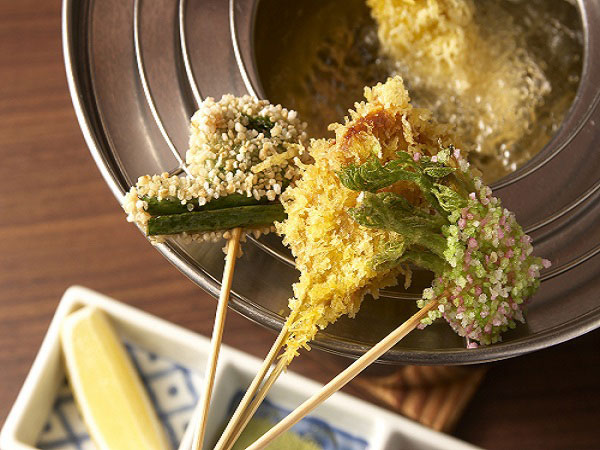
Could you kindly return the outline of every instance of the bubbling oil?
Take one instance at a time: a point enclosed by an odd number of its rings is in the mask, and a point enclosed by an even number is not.
[[[305,0],[294,8],[268,0],[262,0],[258,10],[255,43],[257,65],[266,95],[272,101],[296,109],[309,124],[310,135],[317,137],[325,136],[327,124],[340,120],[355,101],[362,98],[363,87],[383,81],[390,75],[401,74],[411,94],[413,104],[432,110],[437,120],[455,125],[463,147],[471,152],[472,162],[479,167],[488,183],[501,178],[531,159],[550,139],[559,127],[575,96],[582,64],[582,31],[577,9],[565,0],[490,0],[473,2],[465,14],[454,21],[464,39],[452,47],[455,53],[450,63],[441,56],[429,51],[417,29],[412,43],[395,28],[399,26],[374,7],[373,12],[379,23],[374,22],[363,0],[328,2]],[[384,4],[390,0],[368,0],[374,4]],[[434,21],[432,34],[441,29]],[[268,39],[271,34],[279,35],[278,39]],[[446,0],[453,4],[462,0]]]

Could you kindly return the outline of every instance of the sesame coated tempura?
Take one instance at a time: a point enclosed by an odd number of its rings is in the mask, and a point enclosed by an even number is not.
[[[218,103],[208,97],[191,119],[191,135],[186,160],[190,174],[200,180],[204,180],[203,186],[207,201],[236,192],[259,199],[265,197],[272,202],[286,186],[297,179],[297,168],[292,162],[293,158],[299,155],[302,149],[299,145],[303,145],[307,142],[306,125],[299,120],[295,111],[289,111],[280,105],[271,105],[267,100],[257,100],[250,96],[236,97],[226,94]]]
[[[155,242],[163,242],[166,234],[175,234],[186,239],[215,240],[227,236],[228,228],[219,229],[220,224],[229,225],[234,224],[247,225],[247,229],[256,235],[272,231],[272,218],[283,218],[274,208],[268,208],[269,204],[275,202],[284,189],[298,179],[297,162],[305,158],[304,149],[307,139],[305,130],[306,124],[300,121],[295,112],[249,96],[237,97],[225,94],[218,102],[209,97],[205,99],[191,119],[189,149],[186,155],[187,176],[151,175],[142,176],[126,195],[123,206],[128,215],[128,220],[137,224]],[[242,223],[249,213],[255,213],[249,224]],[[246,210],[223,210],[232,207],[242,207]],[[221,220],[217,215],[226,215],[229,220]],[[236,221],[232,219],[232,214],[237,212]],[[196,231],[193,226],[201,226]]]

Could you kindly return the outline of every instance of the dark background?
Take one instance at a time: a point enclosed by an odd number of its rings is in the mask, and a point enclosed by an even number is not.
[[[62,293],[71,284],[84,285],[202,334],[211,335],[215,301],[182,275],[156,252],[133,226],[125,222],[124,215],[96,168],[83,140],[69,98],[64,72],[60,36],[60,5],[58,1],[0,0],[0,391],[0,425],[4,421],[34,358]],[[455,432],[456,436],[486,448],[531,448],[550,449],[600,448],[600,332],[596,331],[565,344],[519,358],[493,364]],[[275,335],[234,313],[229,313],[223,342],[262,358],[266,353]],[[322,382],[328,381],[334,374],[331,369],[324,369],[318,360],[325,355],[314,351],[294,362],[292,369]]]

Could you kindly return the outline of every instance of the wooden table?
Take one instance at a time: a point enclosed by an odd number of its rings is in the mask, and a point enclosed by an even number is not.
[[[0,5],[0,178],[3,187],[0,201],[0,423],[3,423],[34,358],[59,299],[66,288],[74,284],[84,285],[205,335],[210,335],[215,305],[213,300],[163,259],[133,226],[126,223],[123,214],[95,166],[83,140],[68,96],[61,51],[59,1],[1,0]],[[494,364],[456,430],[456,436],[486,448],[600,448],[600,330],[565,344],[516,359]],[[260,357],[264,356],[274,335],[232,312],[228,317],[224,342]],[[334,374],[319,365],[319,352],[314,351],[294,363],[293,369],[323,382]]]

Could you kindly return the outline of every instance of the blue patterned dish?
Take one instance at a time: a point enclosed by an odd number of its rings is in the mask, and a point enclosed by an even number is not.
[[[33,365],[0,433],[0,449],[5,450],[90,450],[94,448],[65,379],[59,337],[61,323],[67,315],[83,306],[92,305],[108,315],[125,345],[142,379],[171,443],[172,449],[185,450],[191,448],[194,418],[201,380],[197,373],[203,373],[210,350],[210,341],[204,337],[85,288],[72,287],[64,294]],[[442,450],[473,450],[474,447],[343,393],[337,393],[292,429],[300,436],[312,440],[326,450],[389,450],[399,448]],[[206,443],[215,442],[234,405],[260,366],[262,361],[224,345],[221,351],[206,434]],[[290,371],[282,375],[257,413],[257,417],[276,422],[322,386]]]

